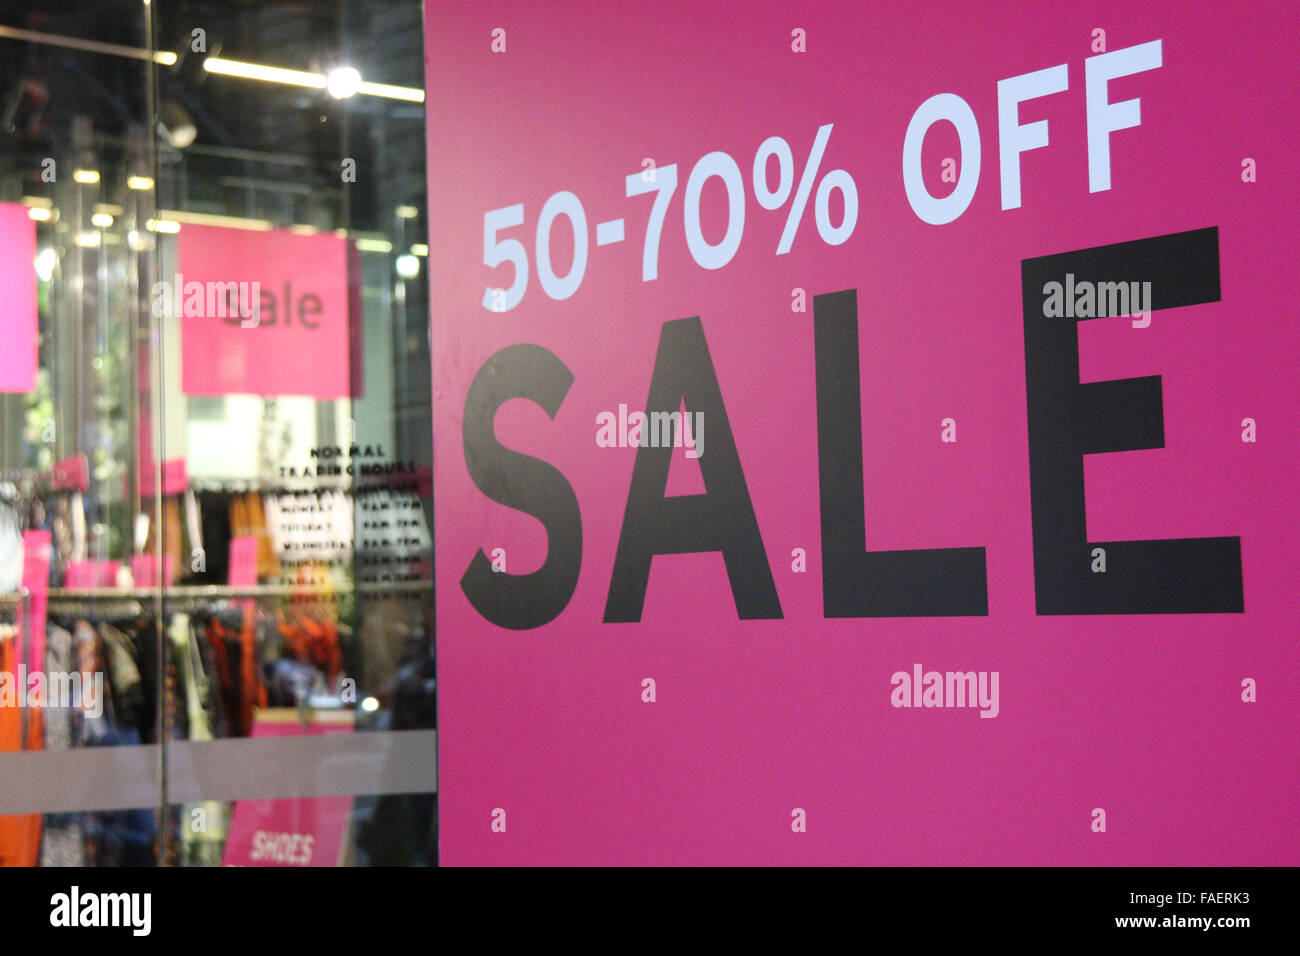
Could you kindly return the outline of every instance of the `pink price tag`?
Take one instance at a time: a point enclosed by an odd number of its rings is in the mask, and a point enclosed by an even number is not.
[[[49,531],[36,530],[23,532],[24,561],[22,575],[22,585],[29,593],[19,612],[29,669],[44,670],[44,659],[47,603],[51,557],[51,535]]]
[[[150,554],[138,554],[131,557],[131,569],[134,586],[138,588],[151,588],[156,586],[157,576],[157,568],[155,556]]]
[[[96,562],[87,560],[69,562],[66,570],[63,585],[67,588],[90,588],[98,586],[100,578]]]
[[[184,493],[188,486],[187,460],[182,457],[164,460],[161,465],[162,479],[161,494],[165,496]],[[153,496],[157,485],[155,468],[142,462],[141,475],[141,493],[147,496]]]
[[[83,453],[57,462],[51,467],[51,489],[56,490],[61,490],[86,492],[89,488],[89,476],[88,459]]]

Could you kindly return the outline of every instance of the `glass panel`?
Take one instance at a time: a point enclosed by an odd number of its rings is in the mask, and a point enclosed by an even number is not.
[[[20,782],[0,756],[0,806],[0,824],[0,862],[176,865],[431,864],[437,861],[432,579],[430,370],[427,312],[421,9],[416,1],[317,5],[156,2],[97,5],[6,4],[0,18],[5,134],[0,198],[32,240],[9,228],[4,251],[27,274],[34,317],[39,302],[39,370],[0,397],[4,428],[0,509],[0,635],[15,668],[23,655],[103,678],[102,714],[91,715],[93,693],[71,708],[13,707],[16,731],[0,737],[0,749],[66,748],[75,765],[43,760]],[[47,648],[28,650],[15,620],[39,614],[39,578],[47,591]],[[51,568],[43,576],[31,549],[42,540],[22,532],[49,531]],[[70,765],[95,782],[77,794],[58,784]]]
[[[137,5],[8,4],[0,12],[0,205],[4,283],[2,418],[0,519],[0,762],[0,860],[4,865],[148,865],[158,860],[161,769],[158,758],[160,649],[156,594],[140,587],[158,563],[161,540],[153,489],[140,466],[154,445],[150,320],[143,296],[153,275],[153,146],[149,105],[153,96],[147,8]],[[44,751],[41,760],[16,773],[16,751]],[[93,774],[68,777],[68,766],[93,767]]]

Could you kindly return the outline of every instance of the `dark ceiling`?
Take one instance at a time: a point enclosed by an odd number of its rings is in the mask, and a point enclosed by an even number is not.
[[[300,70],[325,71],[336,65],[352,65],[368,80],[418,88],[423,86],[421,6],[419,0],[353,0],[312,3],[265,0],[156,0],[147,8],[137,0],[7,0],[0,9],[0,26],[141,48],[146,46],[145,10],[152,9],[158,49],[176,52],[180,62],[157,70],[159,102],[165,114],[188,118],[197,132],[193,145],[177,152],[160,139],[159,205],[330,226],[384,230],[396,203],[424,207],[424,125],[421,105],[367,96],[338,101],[325,92],[209,74],[201,66],[205,54]],[[66,150],[74,116],[92,123],[97,150],[106,154],[120,148],[129,129],[144,129],[148,96],[145,63],[127,58],[0,37],[0,149],[7,153],[9,172],[39,181],[40,159]],[[339,164],[346,157],[357,161],[357,182],[342,189]],[[196,30],[201,30],[204,52],[191,50]]]

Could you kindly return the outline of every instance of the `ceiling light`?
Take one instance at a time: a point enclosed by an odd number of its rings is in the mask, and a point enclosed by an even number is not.
[[[358,250],[366,252],[389,253],[392,251],[392,243],[386,239],[358,238],[356,244]]]
[[[58,262],[58,254],[53,248],[46,248],[41,250],[35,258],[35,270],[39,278],[43,281],[50,281]]]
[[[79,247],[88,248],[98,247],[102,241],[102,235],[98,232],[83,232],[77,234],[74,239],[74,243]]]
[[[154,232],[174,234],[179,232],[181,227],[179,222],[173,220],[159,219],[149,219],[146,223],[146,228]]]
[[[397,274],[404,279],[413,279],[417,277],[419,273],[419,260],[416,256],[409,254],[405,254],[397,257],[395,261],[395,266]]]
[[[76,169],[73,174],[74,181],[81,184],[96,184],[100,182],[100,174],[97,170],[83,169]]]
[[[148,191],[154,188],[155,183],[152,177],[133,175],[128,177],[127,182],[127,187],[132,190]]]
[[[422,89],[397,86],[388,84],[368,82],[362,82],[357,91],[363,94],[418,103],[423,103],[426,95]]]
[[[52,212],[50,208],[44,207],[29,207],[28,214],[31,219],[37,221],[50,221],[52,218]]]
[[[324,89],[327,84],[325,77],[315,73],[275,67],[209,56],[204,62],[204,70],[218,74],[318,89]]]
[[[168,99],[162,103],[157,123],[158,132],[169,144],[173,149],[180,150],[188,148],[197,137],[197,128],[193,117],[176,100]]]
[[[98,228],[108,228],[112,226],[113,222],[113,216],[107,213],[95,213],[91,218],[92,225]]]
[[[273,224],[267,220],[255,219],[222,215],[162,209],[159,214],[169,220],[179,223],[187,223],[195,225],[219,226],[259,231],[268,231],[273,229]]]
[[[422,257],[427,257],[429,252],[427,244],[412,244],[409,251],[414,255]]]
[[[327,89],[331,96],[337,99],[344,99],[356,95],[362,83],[361,75],[355,68],[345,66],[336,68],[330,71],[327,77]]]
[[[325,89],[338,98],[344,98],[360,94],[418,103],[426,101],[423,89],[364,81],[353,67],[340,67],[331,71],[329,77],[313,72],[268,66],[260,64],[210,56],[203,61],[204,69],[209,72],[229,76],[317,89]]]

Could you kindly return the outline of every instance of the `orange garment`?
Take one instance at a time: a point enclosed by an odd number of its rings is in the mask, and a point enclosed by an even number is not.
[[[250,493],[246,495],[245,510],[249,527],[249,533],[257,537],[258,545],[258,575],[264,578],[273,578],[279,575],[280,571],[278,559],[268,529],[261,497],[256,493]]]
[[[269,578],[277,576],[281,570],[267,527],[260,495],[251,492],[232,496],[229,509],[231,532],[232,537],[253,537],[257,539],[257,571],[259,578]]]
[[[324,672],[331,684],[341,670],[341,651],[336,621],[319,620],[302,613],[290,616],[281,615],[277,628],[282,637],[285,650],[299,662],[309,664]]]
[[[162,539],[163,571],[167,582],[179,581],[183,576],[189,565],[184,561],[182,528],[178,496],[169,496],[162,499],[162,518],[160,522],[152,498],[144,506],[150,518],[149,527],[143,554],[155,555]]]
[[[36,866],[39,860],[42,814],[0,816],[0,866]],[[18,706],[0,706],[0,751],[35,750],[43,749],[43,713],[38,709],[27,709],[28,724],[26,747],[23,746],[22,721],[23,712]],[[17,687],[18,672],[17,641],[13,638],[0,639],[0,672],[8,674],[15,683],[14,694],[25,701],[26,687]]]

